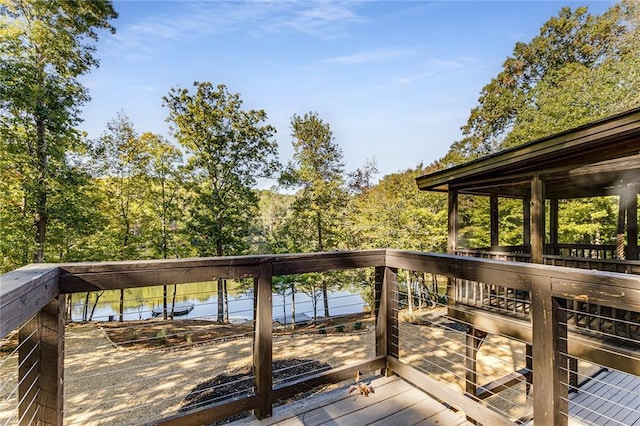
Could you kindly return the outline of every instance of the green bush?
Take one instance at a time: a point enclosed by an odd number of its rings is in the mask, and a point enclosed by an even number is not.
[[[363,328],[363,326],[362,322],[356,322],[354,325],[354,330],[359,330]]]
[[[339,332],[344,332],[345,330],[345,326],[341,324],[341,325],[336,326],[336,330]]]

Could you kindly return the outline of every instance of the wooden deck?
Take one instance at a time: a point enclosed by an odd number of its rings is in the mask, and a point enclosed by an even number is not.
[[[591,380],[579,388],[578,392],[570,394],[570,425],[587,425],[594,424],[606,426],[635,425],[640,424],[640,397],[638,393],[640,388],[640,377],[610,370],[599,373]]]
[[[285,426],[336,425],[355,426],[373,425],[380,426],[392,424],[399,425],[438,425],[443,426],[470,425],[464,415],[452,411],[397,376],[374,378],[371,382],[376,392],[367,397],[354,395],[348,392],[348,386],[317,395],[310,398],[274,408],[272,417],[261,420],[251,417],[231,423],[232,426],[246,425],[255,426],[272,425]]]

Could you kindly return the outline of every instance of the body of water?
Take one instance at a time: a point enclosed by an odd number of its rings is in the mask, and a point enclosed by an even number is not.
[[[88,305],[86,301],[86,294],[75,294],[72,300],[72,321],[82,321],[86,305],[87,319],[93,310],[92,320],[97,321],[119,320],[120,291],[110,291],[102,293],[96,305],[94,293],[90,294]],[[176,319],[217,319],[218,299],[217,294],[210,285],[206,289],[189,287],[200,286],[200,284],[180,286],[175,300],[176,304],[193,303],[194,308],[187,315],[176,317]],[[126,290],[124,298],[124,320],[142,320],[152,318],[153,309],[162,309],[162,287]],[[366,304],[361,294],[353,291],[329,292],[329,312],[331,316],[362,312]],[[230,288],[228,297],[229,319],[233,322],[253,321],[253,292],[244,293]],[[290,317],[292,310],[292,296],[288,291],[286,297],[273,293],[272,298],[274,318],[286,316]],[[295,292],[295,306],[296,316],[304,314],[310,317],[314,316],[313,299],[303,292]],[[321,295],[317,300],[316,310],[318,318],[324,315],[324,307]],[[167,300],[168,310],[170,313],[174,286],[169,286]]]

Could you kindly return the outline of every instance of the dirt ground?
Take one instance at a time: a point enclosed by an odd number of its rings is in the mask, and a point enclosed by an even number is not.
[[[252,324],[219,325],[210,321],[149,322],[120,326],[114,323],[73,324],[66,329],[65,358],[65,425],[118,425],[141,424],[177,413],[185,402],[185,398],[197,385],[229,371],[245,368],[251,365],[253,352]],[[275,330],[273,340],[274,359],[296,358],[317,360],[335,367],[374,357],[375,335],[372,319],[352,319],[346,325],[330,324],[321,330],[319,326],[307,326],[292,334],[285,330]],[[402,322],[400,332],[401,360],[460,390],[464,387],[464,334],[457,331]],[[524,346],[494,336],[484,344],[479,356],[479,378],[484,382],[503,376],[524,365]],[[527,404],[523,389],[512,394],[501,394],[503,411],[514,416],[513,403],[521,408]],[[0,366],[1,388],[13,388],[9,374],[16,375],[16,363],[10,359]],[[12,408],[1,405],[7,391],[0,389],[0,424]]]

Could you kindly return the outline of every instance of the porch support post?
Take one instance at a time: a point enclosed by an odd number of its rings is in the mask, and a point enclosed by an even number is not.
[[[555,198],[550,200],[550,227],[549,225],[550,236],[551,254],[556,255],[560,254],[558,243],[559,235],[559,200]]]
[[[490,243],[491,247],[494,248],[499,246],[499,199],[497,193],[492,193],[490,196]]]
[[[629,196],[627,188],[623,188],[619,195],[618,211],[618,215],[616,235],[616,240],[615,259],[625,260],[625,234],[626,214],[628,206]]]
[[[53,425],[61,425],[63,421],[64,344],[64,330],[65,296],[61,295],[52,300],[46,305],[35,316],[22,326],[19,332],[20,347],[18,351],[19,363],[19,384],[18,388],[19,400],[19,424],[24,425],[32,424]]]
[[[273,324],[272,307],[272,264],[265,262],[260,265],[260,269],[259,276],[254,280],[256,303],[255,330],[253,358],[254,358],[254,384],[258,397],[257,407],[254,411],[254,415],[260,419],[268,417],[272,415],[272,331]]]
[[[524,246],[530,248],[531,240],[531,196],[526,196],[523,200],[523,242]]]
[[[458,190],[454,188],[451,188],[448,193],[448,227],[447,254],[454,254],[458,244]]]
[[[455,255],[458,247],[458,215],[459,203],[458,190],[454,188],[449,188],[448,197],[448,228],[447,251],[448,254]],[[455,278],[449,277],[447,279],[447,304],[451,305],[455,304],[456,296],[456,282]]]
[[[632,192],[630,187],[629,189],[631,193],[627,202],[627,251],[626,255],[628,260],[640,260],[640,254],[638,246],[638,196],[637,189]]]
[[[533,276],[531,283],[531,305],[533,352],[533,415],[535,424],[545,425],[566,426],[568,422],[568,397],[567,374],[565,370],[567,365],[567,335],[566,312],[561,305],[563,301],[552,297],[551,282],[549,278]]]
[[[545,235],[545,208],[544,183],[537,174],[531,182],[531,262],[539,264],[543,263],[543,255]]]

